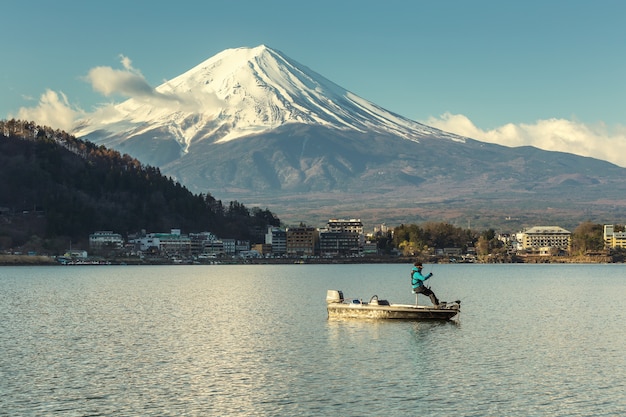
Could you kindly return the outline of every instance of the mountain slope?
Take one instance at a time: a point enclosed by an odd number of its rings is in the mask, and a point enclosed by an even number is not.
[[[205,141],[220,143],[270,131],[283,125],[296,124],[320,126],[345,131],[391,134],[416,142],[422,137],[433,136],[460,141],[464,139],[418,123],[387,111],[345,90],[318,74],[263,45],[255,48],[238,48],[224,51],[183,74],[159,86],[154,94],[128,100],[116,106],[114,112],[109,111],[105,114],[96,113],[78,123],[72,134],[84,136],[103,144],[117,146],[129,141],[137,143],[132,148],[137,154],[145,147],[142,160],[153,159],[156,152],[159,163],[174,159],[188,151],[197,142]]]
[[[97,112],[79,123],[72,133],[129,154],[175,178],[194,192],[209,192],[220,197],[269,206],[287,220],[302,220],[343,216],[359,216],[374,221],[402,221],[438,217],[457,218],[484,216],[489,209],[519,218],[528,213],[546,216],[547,207],[564,207],[556,211],[561,215],[578,216],[609,204],[621,213],[621,197],[626,191],[626,170],[602,161],[528,147],[509,148],[461,137],[403,118],[349,92],[306,67],[265,46],[226,50],[142,96],[130,99],[105,112]]]
[[[21,246],[28,242],[47,245],[49,251],[56,241],[61,244],[60,250],[66,250],[70,239],[77,246],[87,248],[88,235],[98,230],[112,230],[125,236],[143,230],[150,232],[166,232],[173,228],[182,229],[184,233],[210,231],[221,237],[251,239],[254,243],[263,242],[263,234],[268,224],[276,225],[280,222],[272,213],[256,208],[250,210],[235,201],[224,207],[221,202],[208,195],[196,195],[160,173],[158,168],[143,166],[140,162],[118,152],[78,140],[64,132],[26,122],[12,120],[7,122],[0,121],[0,250]]]

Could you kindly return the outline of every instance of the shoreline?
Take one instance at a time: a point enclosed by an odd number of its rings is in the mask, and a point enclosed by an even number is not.
[[[6,255],[0,255],[0,266],[60,266],[87,265],[91,266],[114,265],[245,265],[316,264],[411,264],[415,261],[416,257],[401,257],[379,256],[352,258],[308,258],[304,259],[290,258],[283,258],[277,259],[269,258],[235,259],[217,260],[210,262],[176,262],[165,259],[144,259],[130,258],[103,260],[86,260],[64,265],[57,261],[54,257],[39,255]],[[546,263],[559,264],[623,264],[624,262],[615,261],[608,256],[526,256],[517,258],[517,262],[484,262],[480,261],[472,262],[452,262],[448,259],[424,259],[423,262],[433,264],[502,264],[507,263],[530,264]]]

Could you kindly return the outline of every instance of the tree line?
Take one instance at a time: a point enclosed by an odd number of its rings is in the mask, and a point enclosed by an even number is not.
[[[0,249],[23,246],[30,242],[51,250],[58,246],[66,249],[68,240],[78,243],[86,241],[90,233],[99,230],[111,230],[124,235],[141,231],[168,231],[174,227],[189,232],[211,231],[218,236],[260,242],[268,225],[279,226],[280,219],[267,209],[256,207],[250,209],[235,200],[226,205],[208,193],[195,195],[175,180],[161,174],[159,168],[145,165],[126,154],[76,138],[64,132],[30,122],[12,119],[8,121],[0,121],[0,208],[3,219],[0,223]]]
[[[174,227],[189,232],[210,231],[221,237],[249,240],[255,243],[262,242],[267,226],[280,226],[280,219],[269,210],[256,207],[250,209],[235,200],[225,204],[208,193],[195,195],[173,179],[162,175],[159,168],[145,165],[126,154],[76,138],[64,132],[30,122],[12,119],[8,121],[0,121],[0,250],[27,245],[49,249],[55,248],[66,249],[68,240],[78,243],[86,240],[88,235],[97,230],[111,230],[126,235],[141,231],[168,231]],[[444,222],[400,225],[391,232],[376,236],[379,249],[385,254],[397,249],[403,254],[410,256],[431,251],[436,248],[459,248],[464,251],[473,246],[478,255],[504,255],[508,250],[493,229],[478,231],[460,228]],[[571,255],[604,250],[603,225],[586,222],[579,225],[572,233]],[[625,230],[618,224],[616,231]]]
[[[393,232],[377,235],[379,247],[385,250],[397,249],[405,256],[414,256],[431,253],[434,249],[451,248],[459,248],[465,253],[469,247],[473,247],[478,256],[492,255],[505,257],[509,251],[504,240],[500,239],[498,235],[494,229],[479,231],[457,227],[445,222],[428,222],[421,225],[413,224],[401,225],[393,229]],[[605,247],[603,235],[603,225],[590,222],[583,222],[572,232],[571,239],[570,255],[575,256],[604,251]],[[624,225],[617,225],[615,231],[624,231]]]

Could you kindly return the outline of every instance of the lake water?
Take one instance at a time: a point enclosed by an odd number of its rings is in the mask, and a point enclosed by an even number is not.
[[[442,300],[462,299],[462,312],[457,323],[432,323],[401,321],[328,321],[324,302],[327,289],[341,289],[347,297],[368,299],[375,294],[395,302],[414,302],[409,286],[409,265],[266,265],[234,266],[201,266],[0,267],[0,416],[327,416],[626,416],[626,265],[425,265],[425,272],[433,271],[432,288]]]

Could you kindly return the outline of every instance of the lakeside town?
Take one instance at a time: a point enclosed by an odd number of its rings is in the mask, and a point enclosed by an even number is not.
[[[497,263],[538,262],[624,262],[623,226],[583,223],[571,232],[546,219],[546,223],[518,225],[531,227],[517,231],[473,230],[456,227],[448,223],[403,224],[392,228],[383,224],[367,229],[359,218],[331,219],[320,228],[308,225],[286,226],[270,209],[248,208],[235,200],[226,204],[209,193],[195,195],[171,178],[163,176],[157,168],[145,165],[127,155],[82,141],[62,132],[30,122],[12,120],[5,123],[1,122],[4,150],[3,155],[14,155],[2,164],[8,178],[5,199],[0,206],[0,265],[25,264],[196,264],[219,263],[408,262],[413,259],[429,262]]]
[[[268,227],[262,243],[220,237],[208,231],[184,234],[180,229],[172,229],[166,232],[142,232],[125,237],[113,231],[96,231],[89,235],[89,248],[70,248],[61,256],[49,256],[32,252],[25,254],[19,252],[5,253],[0,259],[0,264],[49,264],[72,265],[121,264],[217,264],[240,263],[376,263],[410,262],[414,259],[435,263],[561,263],[573,262],[590,263],[623,262],[622,256],[617,256],[626,245],[626,232],[614,225],[602,225],[603,248],[591,250],[576,254],[572,253],[573,233],[559,226],[534,226],[516,233],[506,234],[493,234],[485,245],[484,235],[476,242],[443,246],[429,246],[415,247],[406,241],[396,244],[384,244],[393,241],[394,229],[383,225],[375,226],[371,232],[366,232],[361,219],[329,219],[324,228],[318,228],[301,224],[296,227]]]

